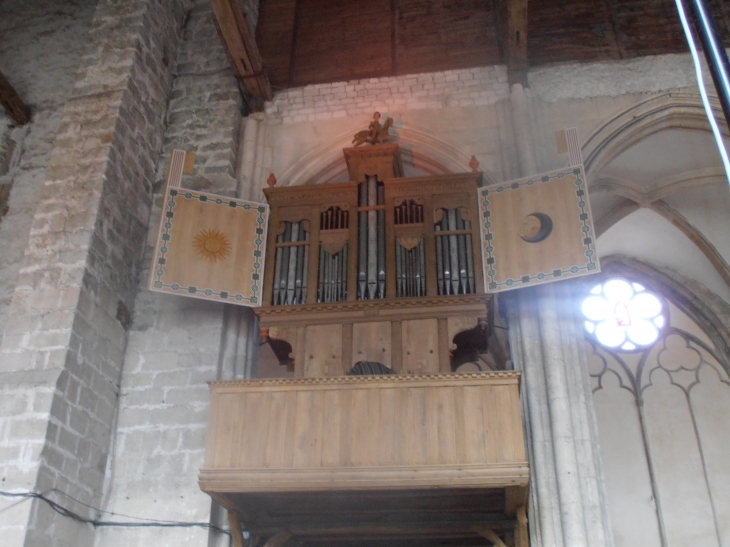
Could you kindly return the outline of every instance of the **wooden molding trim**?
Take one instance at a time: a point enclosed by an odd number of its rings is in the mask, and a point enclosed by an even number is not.
[[[378,384],[408,384],[417,385],[429,383],[438,383],[437,387],[443,387],[447,381],[450,385],[470,383],[476,380],[482,382],[486,379],[493,380],[490,384],[519,382],[522,373],[518,371],[491,371],[487,372],[459,373],[419,375],[385,375],[347,376],[308,378],[280,378],[245,380],[221,380],[208,382],[211,389],[222,390],[228,390],[225,388],[235,388],[234,391],[243,391],[247,388],[259,389],[266,386],[275,386],[297,388],[308,385],[335,385],[340,389],[346,386],[350,386],[355,389],[361,389],[369,384],[375,387],[382,387]]]
[[[29,107],[23,102],[18,94],[0,70],[0,102],[10,117],[19,125],[24,125],[30,121],[31,117],[31,112]]]
[[[218,493],[287,492],[396,489],[453,488],[476,486],[483,488],[503,488],[507,485],[527,487],[530,475],[528,462],[511,462],[504,464],[440,465],[409,467],[405,466],[381,467],[351,467],[268,469],[202,469],[199,478],[201,491]]]

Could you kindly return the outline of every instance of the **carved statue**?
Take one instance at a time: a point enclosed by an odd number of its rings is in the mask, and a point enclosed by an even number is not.
[[[351,143],[355,146],[358,146],[367,143],[372,145],[389,142],[390,138],[388,130],[393,124],[393,119],[389,117],[381,127],[380,121],[381,115],[379,112],[375,112],[373,116],[373,120],[370,122],[368,130],[363,130],[356,133]]]

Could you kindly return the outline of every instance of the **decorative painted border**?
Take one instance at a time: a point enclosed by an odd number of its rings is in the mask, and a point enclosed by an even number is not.
[[[450,373],[415,375],[378,375],[344,376],[309,378],[279,378],[236,380],[217,380],[207,381],[210,387],[254,387],[278,385],[293,386],[305,385],[358,384],[384,383],[389,384],[394,383],[444,381],[467,382],[475,380],[502,379],[521,379],[522,371],[506,370],[504,371],[493,371],[462,373]]]
[[[483,257],[486,257],[484,271],[485,285],[488,292],[496,292],[557,280],[565,276],[572,276],[600,271],[595,248],[595,239],[591,222],[590,208],[587,199],[587,191],[583,165],[533,176],[517,181],[513,181],[478,189],[482,241]],[[574,264],[566,269],[556,269],[551,272],[540,272],[534,275],[524,275],[518,279],[510,278],[501,282],[496,281],[495,258],[493,254],[494,248],[491,243],[493,236],[491,229],[492,225],[489,219],[491,215],[489,208],[490,202],[488,198],[490,193],[500,193],[512,190],[516,190],[523,186],[531,186],[538,183],[544,184],[556,179],[561,179],[568,175],[575,175],[578,218],[582,223],[584,253],[587,259],[585,264]]]
[[[155,251],[155,259],[153,264],[156,269],[153,275],[150,289],[162,292],[180,293],[186,296],[210,300],[217,296],[220,300],[243,305],[260,306],[263,281],[263,269],[268,213],[267,205],[188,190],[183,190],[175,188],[168,188],[165,195],[165,208]],[[227,206],[233,208],[242,208],[247,211],[254,210],[258,212],[255,246],[253,253],[253,264],[254,272],[251,277],[251,296],[247,297],[240,294],[232,294],[225,290],[216,291],[210,288],[201,289],[195,286],[184,286],[177,283],[165,283],[163,278],[165,273],[167,246],[172,237],[172,220],[175,214],[176,199],[196,200],[216,206]]]

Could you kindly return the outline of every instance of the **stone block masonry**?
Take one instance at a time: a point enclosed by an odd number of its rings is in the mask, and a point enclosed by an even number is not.
[[[162,143],[162,129],[184,13],[177,0],[100,0],[96,6],[70,99],[64,105],[14,293],[9,308],[8,321],[0,348],[0,447],[8,456],[0,460],[4,490],[45,492],[78,514],[94,519],[88,506],[99,506],[102,490],[121,367],[127,339],[125,318],[133,307],[157,161]],[[0,531],[4,545],[92,546],[95,530],[60,515],[41,502],[28,502],[0,515]]]
[[[149,220],[146,251],[130,328],[122,378],[117,429],[107,475],[111,489],[103,507],[118,514],[142,516],[153,519],[192,522],[209,522],[211,499],[198,488],[197,472],[203,465],[209,401],[208,381],[217,378],[225,305],[147,291],[147,276],[153,250],[151,242],[156,238],[170,149],[175,148],[196,152],[194,174],[184,176],[183,186],[231,196],[236,190],[235,170],[241,120],[241,104],[237,84],[214,25],[209,0],[196,0],[189,11],[183,31],[167,117],[162,156],[158,163],[154,198]],[[99,528],[95,545],[105,547],[153,544],[157,546],[199,546],[208,544],[208,532],[199,528]]]
[[[267,108],[267,113],[280,115],[284,124],[308,121],[325,120],[368,113],[378,110],[382,112],[430,109],[438,109],[446,107],[488,105],[509,97],[506,66],[493,66],[390,77],[364,79],[352,81],[313,85],[278,92]]]
[[[11,119],[0,108],[0,184],[10,188],[10,200],[8,213],[0,223],[0,334],[4,328],[36,207],[39,200],[52,147],[61,118],[63,105],[71,96],[75,77],[97,0],[71,0],[60,3],[51,3],[38,0],[11,0],[0,3],[0,68],[32,110],[32,122],[22,127],[15,127]]]

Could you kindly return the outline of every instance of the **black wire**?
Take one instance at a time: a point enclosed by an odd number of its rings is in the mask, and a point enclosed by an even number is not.
[[[196,527],[208,530],[211,530],[231,536],[230,532],[210,523],[202,522],[156,521],[142,522],[130,522],[104,521],[96,519],[90,519],[83,517],[41,494],[31,492],[15,493],[0,491],[0,496],[15,498],[34,499],[38,499],[46,503],[55,511],[63,516],[70,518],[78,522],[86,524],[90,524],[96,527],[148,527],[171,528],[175,527],[184,528],[192,528]],[[106,512],[83,503],[77,502],[98,512]],[[142,518],[140,517],[128,517],[131,518]]]

